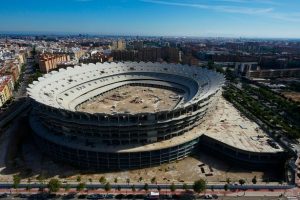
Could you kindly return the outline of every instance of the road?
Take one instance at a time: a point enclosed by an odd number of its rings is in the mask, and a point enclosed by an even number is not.
[[[33,70],[31,65],[26,65],[24,72],[22,72],[20,79],[20,84],[17,90],[18,91],[14,91],[13,96],[12,103],[9,104],[5,111],[2,112],[0,118],[1,119],[0,124],[0,128],[4,127],[6,125],[10,122],[17,116],[18,116],[29,107],[30,103],[29,99],[28,99],[26,94],[26,90],[28,86],[29,77],[31,76]]]

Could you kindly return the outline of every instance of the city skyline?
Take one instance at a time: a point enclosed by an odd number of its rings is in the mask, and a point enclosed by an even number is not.
[[[41,33],[64,34],[62,33],[75,34],[82,33],[102,35],[123,35],[156,36],[180,36],[203,37],[243,37],[266,38],[300,38],[300,26],[296,26],[300,21],[300,3],[293,0],[288,0],[284,2],[277,0],[264,0],[260,1],[256,0],[215,0],[211,1],[205,0],[191,0],[187,1],[177,0],[168,1],[164,0],[118,0],[114,1],[104,0],[65,0],[61,1],[55,0],[46,0],[42,2],[35,0],[29,0],[25,1],[15,0],[10,1],[4,0],[0,9],[0,32],[5,33]]]

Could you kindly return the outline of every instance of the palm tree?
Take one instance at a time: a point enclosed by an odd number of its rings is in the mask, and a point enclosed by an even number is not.
[[[61,186],[61,182],[57,179],[53,178],[55,179],[51,179],[48,184],[49,191],[50,193],[52,192],[56,193],[54,192],[58,192]]]
[[[76,180],[78,181],[76,182],[81,182],[81,176],[77,176]]]
[[[133,185],[131,186],[132,192],[134,192],[136,191],[135,185]]]
[[[77,191],[81,191],[85,189],[84,188],[86,187],[86,184],[84,183],[79,183],[76,188]]]
[[[149,190],[149,186],[146,182],[143,189],[147,192]]]
[[[105,191],[107,192],[111,190],[111,186],[109,182],[107,182],[104,187]]]
[[[105,184],[106,182],[106,178],[103,176],[101,176],[99,180],[99,181],[101,184]]]
[[[20,176],[16,174],[17,175],[13,175],[13,188],[17,189],[21,181],[21,180]]]
[[[171,192],[175,192],[176,188],[175,184],[173,182],[170,186],[170,188]]]

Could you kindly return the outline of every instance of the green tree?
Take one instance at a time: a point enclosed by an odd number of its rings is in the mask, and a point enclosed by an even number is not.
[[[151,180],[152,185],[153,184],[156,183],[156,177],[153,177]]]
[[[244,179],[240,179],[239,182],[240,186],[241,185],[245,184],[245,180]]]
[[[121,191],[121,186],[119,184],[117,187],[118,192],[119,191]]]
[[[71,187],[69,184],[66,184],[64,187],[65,191],[69,191]]]
[[[104,187],[105,191],[107,192],[111,190],[111,186],[109,182],[107,182]]]
[[[50,192],[54,192],[54,193],[59,191],[59,190],[61,186],[61,182],[57,179],[53,178],[55,179],[51,179],[48,184],[47,187],[48,187]]]
[[[207,62],[209,63],[206,65],[208,65],[208,69],[214,69],[215,65],[214,67],[214,61],[211,60]]]
[[[257,183],[257,177],[255,175],[252,180],[252,183],[255,184]]]
[[[204,179],[200,179],[196,181],[195,181],[193,185],[193,190],[198,193],[203,192],[206,188],[206,181]]]
[[[228,189],[228,184],[225,184],[224,186],[224,190],[227,191]]]
[[[103,176],[101,176],[99,180],[99,181],[101,184],[105,184],[106,182],[106,178]]]
[[[140,183],[143,179],[143,177],[139,177],[139,178]]]
[[[13,175],[13,188],[17,189],[21,181],[21,179],[19,175]]]
[[[31,185],[29,184],[26,186],[26,190],[29,191],[30,191],[31,187]]]
[[[114,183],[117,183],[118,182],[118,178],[115,178],[114,181]]]
[[[170,186],[170,190],[171,192],[175,192],[176,188],[175,184],[173,182]]]
[[[157,187],[157,189],[160,193],[161,189],[160,185],[159,184]]]
[[[130,179],[128,177],[126,180],[127,185],[128,184],[130,183]]]
[[[231,179],[230,178],[226,178],[226,183],[229,184],[231,183]]]
[[[77,180],[76,178],[77,182],[81,182],[82,178],[81,180],[81,176],[77,176]]]
[[[149,189],[149,185],[146,183],[145,182],[143,189],[146,191],[150,190]]]
[[[135,185],[133,185],[131,186],[132,192],[134,192],[136,191]]]
[[[79,183],[76,188],[77,191],[81,191],[85,189],[84,188],[86,187],[86,184],[84,183]]]
[[[92,183],[92,178],[89,178],[89,182]]]
[[[188,186],[185,182],[182,187],[183,190],[187,191],[188,190]]]

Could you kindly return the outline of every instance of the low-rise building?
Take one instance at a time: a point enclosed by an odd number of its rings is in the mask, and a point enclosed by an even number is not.
[[[0,107],[2,107],[12,96],[12,95],[14,84],[12,80],[12,77],[10,76],[4,76],[0,77]]]
[[[39,67],[41,72],[43,73],[47,73],[52,70],[57,69],[57,64],[70,61],[70,56],[66,54],[53,54],[48,53],[44,54],[41,54],[38,58]]]

